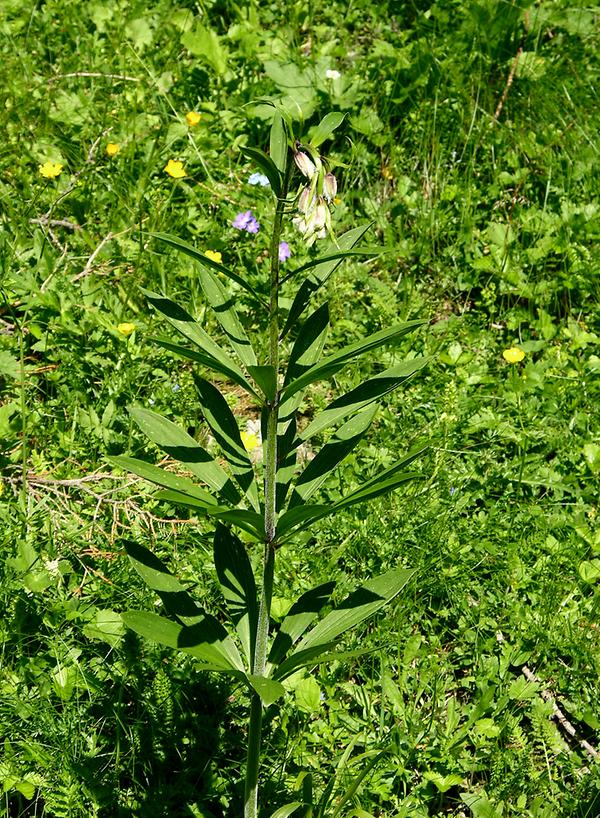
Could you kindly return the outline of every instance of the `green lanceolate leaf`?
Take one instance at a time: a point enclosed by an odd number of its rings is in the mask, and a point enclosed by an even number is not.
[[[263,541],[265,536],[263,516],[257,513],[246,509],[230,509],[220,506],[208,506],[192,497],[174,490],[164,490],[157,492],[156,497],[171,503],[198,511],[212,518],[223,522],[232,524],[245,531],[258,541]]]
[[[268,401],[274,401],[277,389],[277,377],[274,367],[269,365],[263,366],[247,366],[248,371],[263,393]]]
[[[272,672],[272,678],[282,681],[301,667],[312,667],[322,664],[326,664],[333,661],[342,662],[372,653],[380,651],[382,647],[362,647],[358,649],[347,651],[338,650],[338,642],[331,642],[324,645],[315,646],[308,649],[296,652],[282,662],[280,666]]]
[[[191,472],[231,505],[236,505],[240,502],[241,496],[227,472],[186,432],[175,424],[153,411],[137,406],[132,406],[127,409],[142,432],[153,442],[171,457],[185,464]]]
[[[421,357],[406,361],[382,372],[345,394],[336,399],[320,413],[315,418],[299,435],[299,440],[307,440],[340,420],[349,414],[354,414],[397,388],[416,373],[432,359],[428,357]]]
[[[368,430],[373,420],[378,407],[373,407],[357,414],[339,428],[331,438],[308,464],[296,482],[288,508],[292,508],[307,501],[320,487],[334,468],[353,450]]]
[[[246,657],[248,667],[253,667],[258,615],[258,603],[256,586],[253,571],[245,548],[241,541],[223,525],[218,525],[214,535],[214,562],[222,592],[226,602],[229,614],[240,638]]]
[[[127,611],[122,615],[125,625],[143,637],[158,644],[183,651],[206,663],[213,669],[229,672],[233,671],[236,675],[244,676],[243,664],[236,647],[223,627],[215,618],[208,615],[199,623],[191,626],[181,625],[157,614],[141,611]]]
[[[296,533],[307,528],[315,522],[333,513],[333,507],[330,505],[316,504],[299,505],[286,511],[279,517],[277,525],[277,538],[278,542],[283,542],[287,535],[292,531]]]
[[[196,377],[195,381],[204,415],[231,468],[235,478],[246,494],[255,510],[259,511],[258,491],[254,476],[252,464],[242,442],[237,422],[226,401],[218,389],[204,379]]]
[[[199,362],[208,368],[226,375],[252,394],[258,396],[242,371],[185,310],[166,297],[160,295],[147,290],[142,290],[150,302],[160,313],[164,315],[171,325],[199,349],[196,353],[159,339],[153,339],[162,346],[172,351]]]
[[[231,380],[241,386],[244,390],[250,394],[260,403],[262,403],[262,398],[259,392],[255,390],[244,376],[241,370],[228,370],[224,367],[219,365],[214,359],[210,359],[207,355],[200,350],[194,350],[172,343],[166,339],[152,336],[148,339],[161,347],[173,353],[189,360],[195,361],[208,368],[225,375]]]
[[[209,507],[218,508],[218,503],[213,496],[187,478],[176,475],[161,468],[132,457],[125,455],[107,457],[108,462],[125,471],[130,472],[159,486],[172,490],[190,498],[196,502],[198,507],[208,509]]]
[[[309,270],[329,264],[333,261],[340,261],[344,259],[352,257],[373,258],[381,255],[381,249],[377,248],[361,247],[362,248],[347,250],[339,250],[317,258],[313,259],[288,273],[281,279],[283,283],[301,273],[305,273]]]
[[[250,686],[259,696],[265,706],[269,706],[283,696],[286,692],[284,686],[279,682],[271,678],[250,674],[246,674],[246,678]]]
[[[304,804],[304,802],[295,801],[285,805],[276,810],[269,818],[288,818],[301,807],[308,806]]]
[[[205,297],[212,308],[229,341],[242,363],[247,367],[257,365],[257,359],[249,339],[238,317],[233,304],[233,298],[227,292],[216,276],[208,268],[202,268],[199,272],[199,278]]]
[[[204,610],[169,571],[159,558],[143,546],[132,541],[126,541],[123,546],[134,568],[150,589],[156,592],[161,599],[166,610],[170,615],[176,617],[181,624],[188,626],[201,624],[209,617]]]
[[[335,582],[329,581],[303,594],[292,606],[281,624],[280,628],[273,642],[268,659],[271,665],[279,665],[291,648],[311,624],[318,614],[328,602],[335,587]]]
[[[253,161],[263,172],[268,178],[274,194],[279,197],[281,193],[282,179],[280,172],[276,164],[269,156],[259,149],[247,146],[239,148],[245,157]]]
[[[422,447],[411,452],[395,464],[366,482],[357,490],[330,505],[298,505],[291,508],[279,517],[277,528],[277,536],[280,543],[284,542],[289,538],[291,531],[295,534],[306,529],[315,522],[338,511],[359,503],[368,501],[377,497],[395,490],[404,484],[422,477],[420,473],[401,471],[407,465],[425,452],[428,447]]]
[[[305,388],[313,382],[330,377],[336,373],[350,361],[366,353],[382,346],[396,343],[403,336],[426,323],[424,320],[411,320],[378,332],[357,341],[320,361],[285,387],[282,393],[282,402],[288,399],[298,391]]]
[[[319,147],[322,143],[331,137],[333,133],[343,122],[346,114],[338,112],[329,112],[312,131],[309,140],[311,146],[315,148]]]
[[[186,242],[173,235],[158,232],[148,234],[166,244],[173,247],[199,262],[206,267],[211,268],[223,274],[239,285],[264,306],[266,302],[245,280],[223,265],[209,258],[200,251],[197,250]]]
[[[284,388],[292,381],[302,375],[317,363],[321,356],[330,323],[328,304],[325,303],[309,316],[303,325],[293,345],[284,381]],[[283,423],[293,416],[301,402],[303,395],[303,391],[299,390],[288,399],[280,401],[279,412],[279,417]]]
[[[292,480],[295,473],[297,456],[296,421],[293,416],[289,421],[282,423],[278,423],[277,456],[276,491],[276,508],[278,512],[283,506]]]
[[[274,114],[270,132],[270,157],[279,172],[283,176],[286,171],[288,152],[288,144],[285,126],[283,119],[280,113],[276,111]]]
[[[281,334],[282,338],[286,336],[292,327],[296,326],[298,319],[308,304],[311,298],[326,282],[330,276],[341,263],[343,258],[335,258],[330,261],[315,265],[312,274],[304,279],[296,294]],[[367,224],[352,229],[339,237],[337,244],[331,243],[324,251],[323,256],[332,256],[341,251],[352,249],[362,237],[371,225]],[[290,275],[294,274],[293,270]]]
[[[326,650],[346,631],[371,616],[392,600],[405,586],[415,572],[411,570],[397,568],[369,581],[354,591],[305,635],[289,658],[290,662],[302,652],[322,647]],[[273,676],[279,676],[279,672]]]

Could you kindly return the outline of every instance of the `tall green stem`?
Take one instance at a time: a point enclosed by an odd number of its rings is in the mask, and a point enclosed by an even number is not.
[[[277,515],[276,504],[277,435],[279,404],[279,392],[277,388],[275,398],[266,405],[267,416],[264,461],[264,505],[265,547],[263,569],[263,581],[258,619],[255,652],[252,673],[257,676],[265,676],[270,614],[273,586],[275,556]],[[291,167],[288,159],[282,190],[277,202],[270,248],[271,259],[269,313],[269,349],[268,364],[274,368],[277,387],[279,374],[279,311],[278,307],[280,262],[279,251],[285,204],[288,191]],[[262,703],[258,694],[253,694],[250,709],[245,789],[244,818],[258,818],[258,779],[262,730]]]

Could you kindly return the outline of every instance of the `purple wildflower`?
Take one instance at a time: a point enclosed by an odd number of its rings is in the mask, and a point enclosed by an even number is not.
[[[256,234],[260,230],[260,225],[250,210],[242,213],[238,213],[231,225],[237,229]]]
[[[279,245],[278,255],[280,263],[284,262],[291,257],[291,252],[288,243],[282,240]]]

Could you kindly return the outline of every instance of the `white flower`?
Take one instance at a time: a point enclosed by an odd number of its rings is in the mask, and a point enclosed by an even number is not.
[[[327,69],[325,73],[326,78],[332,80],[337,80],[341,78],[341,76],[340,72],[334,69]]]
[[[317,169],[311,158],[305,153],[299,151],[294,154],[294,160],[297,167],[303,175],[311,179],[317,171]]]

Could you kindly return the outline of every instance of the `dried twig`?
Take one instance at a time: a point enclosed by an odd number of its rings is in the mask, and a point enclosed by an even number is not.
[[[517,69],[520,57],[523,52],[522,46],[519,47],[510,69],[504,89],[503,93],[497,105],[493,118],[493,123],[497,122],[504,106]]]
[[[47,80],[49,84],[61,79],[74,78],[103,78],[134,82],[141,82],[140,78],[125,75],[108,73],[80,71],[82,72],[75,72],[55,75]]]
[[[47,227],[47,226],[54,227],[63,227],[73,231],[82,230],[81,226],[67,219],[50,219],[46,216],[41,216],[43,217],[29,219],[29,223]]]
[[[130,227],[118,233],[109,232],[100,242],[90,256],[83,270],[76,274],[71,280],[72,284],[76,282],[87,275],[92,271],[95,259],[107,243],[113,239],[128,232],[133,228]]]

